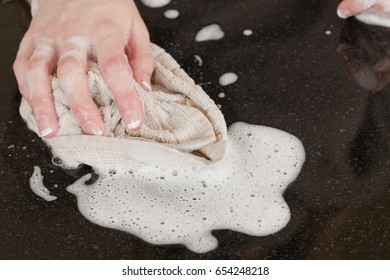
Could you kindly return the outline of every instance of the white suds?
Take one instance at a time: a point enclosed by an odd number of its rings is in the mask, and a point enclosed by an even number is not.
[[[179,15],[179,11],[177,10],[172,9],[168,10],[164,12],[164,16],[169,19],[174,19],[178,17]]]
[[[164,156],[164,166],[157,166],[153,164],[140,166],[128,171],[106,172],[100,174],[96,182],[86,185],[90,175],[85,176],[66,189],[76,195],[80,212],[89,220],[99,225],[128,232],[152,244],[183,244],[192,251],[202,253],[215,249],[218,243],[211,230],[228,229],[255,236],[262,236],[272,234],[280,230],[290,221],[290,211],[282,195],[287,186],[297,177],[304,161],[305,153],[301,142],[293,136],[283,131],[268,127],[236,123],[229,128],[229,145],[224,159],[210,166],[187,156],[181,156],[176,152],[166,155],[155,154],[154,157]]]
[[[223,38],[224,37],[224,33],[221,28],[218,24],[212,24],[207,26],[206,26],[199,30],[195,38],[196,41],[199,42],[211,40],[218,40]]]
[[[222,92],[218,94],[218,97],[222,99],[225,98],[226,95],[224,95],[226,94]]]
[[[251,36],[253,33],[253,31],[248,29],[246,30],[244,30],[243,33],[245,36]]]
[[[31,189],[35,194],[44,199],[47,201],[52,201],[57,199],[57,197],[50,194],[50,191],[44,186],[43,181],[43,177],[41,173],[41,169],[37,166],[34,166],[34,171],[30,179],[30,185]]]
[[[329,30],[326,30],[325,33],[327,35],[331,35],[333,33]]]
[[[194,55],[196,61],[197,61],[199,66],[202,66],[203,65],[203,61],[201,57],[198,55]]]
[[[167,5],[172,1],[170,0],[141,0],[142,3],[146,6],[153,8],[157,8],[162,7]]]
[[[219,79],[219,81],[220,85],[225,86],[229,85],[230,84],[234,83],[238,80],[238,76],[234,73],[230,72],[222,75]]]
[[[358,20],[366,24],[380,26],[388,28],[390,28],[390,14],[387,12],[381,12],[383,13],[378,12],[376,13],[365,13],[355,16]]]

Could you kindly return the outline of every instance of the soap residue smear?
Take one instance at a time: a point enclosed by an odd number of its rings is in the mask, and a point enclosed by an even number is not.
[[[238,76],[234,73],[230,72],[231,73],[226,73],[222,75],[219,79],[219,81],[220,85],[225,86],[229,85],[236,82],[238,80]]]
[[[224,33],[220,26],[217,24],[211,24],[209,25],[204,27],[199,30],[196,35],[195,40],[198,42],[213,40],[218,40],[223,38],[224,37]]]
[[[169,19],[174,19],[178,17],[179,15],[179,11],[177,10],[172,9],[168,10],[164,12],[164,16]]]
[[[196,61],[197,61],[199,66],[202,66],[203,65],[203,61],[201,57],[198,55],[194,55]]]
[[[245,36],[251,36],[253,33],[253,31],[248,29],[246,30],[244,30],[243,33]]]
[[[131,170],[121,171],[105,171],[97,166],[92,167],[99,172],[99,178],[92,184],[84,184],[92,175],[87,175],[68,187],[68,191],[76,195],[80,212],[90,221],[99,225],[128,232],[152,244],[182,244],[192,251],[199,253],[207,252],[216,248],[218,243],[211,230],[228,229],[255,236],[263,236],[277,232],[287,224],[290,218],[289,209],[282,195],[287,186],[297,177],[304,161],[305,153],[301,142],[293,136],[278,129],[235,122],[229,129],[229,145],[224,159],[210,166],[187,155],[180,156],[177,152],[165,158],[166,164],[159,166],[154,164],[138,166]]]
[[[44,199],[47,201],[53,201],[57,199],[57,197],[50,194],[50,191],[44,186],[43,181],[43,177],[41,173],[41,169],[37,166],[35,166],[34,169],[33,173],[30,179],[30,185],[31,189],[35,194]]]
[[[172,1],[170,0],[141,0],[142,3],[146,6],[153,8],[157,8],[162,7],[167,5]]]

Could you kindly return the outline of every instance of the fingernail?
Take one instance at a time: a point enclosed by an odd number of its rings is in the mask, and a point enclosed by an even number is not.
[[[134,129],[138,127],[140,125],[141,121],[139,116],[137,112],[136,111],[131,109],[126,112],[124,116],[124,121],[126,125],[129,129]]]
[[[148,91],[152,91],[152,88],[150,82],[150,77],[146,75],[144,75],[142,79],[142,83],[146,88]]]
[[[88,121],[86,124],[87,127],[89,128],[93,135],[99,136],[103,135],[103,131],[99,125],[95,122],[91,121]]]
[[[38,119],[39,127],[43,129],[40,132],[42,137],[46,137],[47,136],[53,132],[53,129],[51,124],[48,118],[44,116],[43,116]]]
[[[351,11],[350,11],[346,9],[340,9],[336,11],[338,12],[337,13],[340,18],[345,19],[351,16],[352,16],[352,15]]]

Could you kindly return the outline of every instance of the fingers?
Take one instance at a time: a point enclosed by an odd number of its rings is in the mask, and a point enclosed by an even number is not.
[[[378,2],[378,0],[344,0],[338,7],[337,12],[339,17],[344,19],[349,17],[360,13],[370,8]]]
[[[32,108],[41,136],[49,138],[54,136],[58,129],[58,121],[53,102],[50,80],[51,71],[56,58],[56,53],[54,45],[50,40],[42,40],[36,43],[36,47],[29,60],[27,68],[25,71],[27,90],[26,96],[28,101]],[[25,62],[23,59],[21,66],[16,66],[24,69]],[[24,87],[22,90],[25,91]],[[23,73],[18,75],[23,75]]]
[[[90,42],[86,37],[78,36],[72,36],[63,43],[60,50],[60,56],[58,61],[57,74],[61,87],[68,102],[71,110],[85,134],[102,136],[104,132],[104,123],[97,107],[93,100],[90,92],[86,73],[87,67],[87,60],[90,47]]]
[[[31,56],[35,48],[35,47],[32,41],[26,36],[25,36],[21,42],[19,48],[15,61],[13,65],[13,69],[18,83],[20,93],[22,94],[25,99],[29,102],[29,95],[27,83],[26,78],[26,73],[29,65],[30,59]]]
[[[151,91],[151,79],[154,69],[154,61],[151,48],[148,30],[141,19],[136,22],[128,42],[127,46],[128,56],[130,63],[132,69],[134,73],[134,77],[137,82],[144,87],[145,90]]]
[[[112,32],[118,28],[115,28],[108,23],[100,29],[94,40],[95,49],[100,69],[105,80],[113,95],[115,102],[124,122],[129,129],[137,129],[142,125],[143,117],[142,104],[133,84],[132,73],[124,50],[125,42],[124,37],[119,34],[121,33]]]

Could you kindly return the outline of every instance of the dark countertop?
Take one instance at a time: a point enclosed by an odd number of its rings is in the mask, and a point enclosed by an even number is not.
[[[77,209],[75,197],[64,189],[85,171],[67,173],[51,165],[48,151],[35,135],[26,128],[18,113],[20,97],[11,67],[20,40],[29,23],[28,6],[22,0],[14,0],[0,6],[0,88],[2,94],[0,116],[0,259],[390,259],[390,88],[387,82],[390,78],[390,31],[376,27],[369,27],[352,20],[345,21],[338,19],[335,11],[339,0],[315,0],[209,1],[173,0],[168,7],[153,9],[138,5],[149,28],[152,40],[166,49],[210,95],[222,108],[228,124],[239,121],[279,128],[298,137],[305,146],[307,158],[302,171],[297,180],[289,186],[284,196],[292,212],[291,221],[284,229],[274,235],[258,238],[226,230],[214,231],[220,246],[214,251],[199,256],[178,245],[164,246],[150,245],[127,233],[101,227],[86,220]],[[54,202],[47,202],[36,196],[29,188],[29,179],[35,165],[42,166],[46,184],[54,195],[60,197]],[[219,23],[227,35],[222,40],[198,43],[193,40],[200,27],[211,23]],[[240,76],[236,83],[224,88],[218,85],[218,77],[231,70]],[[179,18],[172,20],[164,18],[163,13],[167,8],[180,10]],[[244,29],[252,29],[255,33],[248,37],[241,35]],[[198,54],[205,62],[201,68],[193,56]],[[228,96],[222,100],[217,97],[222,90]]]

